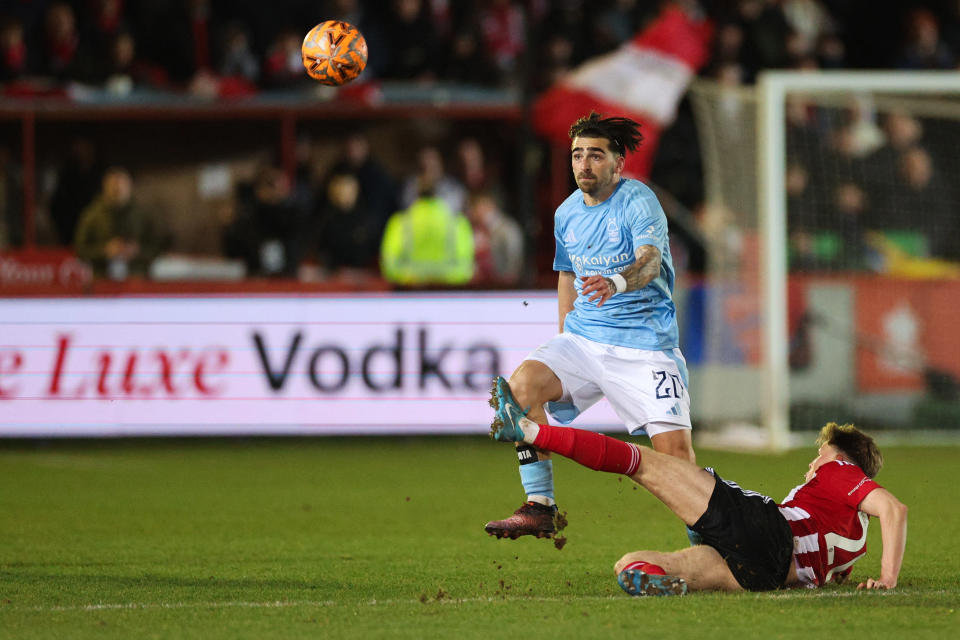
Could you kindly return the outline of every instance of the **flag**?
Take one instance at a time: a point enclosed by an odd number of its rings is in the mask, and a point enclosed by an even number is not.
[[[586,61],[536,99],[532,108],[533,126],[540,135],[560,144],[569,143],[568,132],[573,122],[593,110],[608,116],[628,117],[640,123],[644,139],[638,152],[627,154],[624,175],[643,179],[649,176],[660,132],[674,120],[678,103],[695,74],[709,60],[712,26],[708,21],[693,18],[677,6],[667,6],[657,18],[631,40],[612,52]]]

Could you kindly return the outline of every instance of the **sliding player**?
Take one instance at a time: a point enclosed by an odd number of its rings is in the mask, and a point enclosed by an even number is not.
[[[627,475],[659,499],[694,531],[701,535],[704,544],[672,552],[638,551],[624,555],[615,565],[619,585],[630,595],[679,595],[691,590],[762,591],[794,586],[819,587],[831,582],[845,582],[855,561],[865,554],[869,515],[879,518],[882,537],[881,573],[878,579],[867,578],[857,588],[884,589],[895,588],[902,563],[906,539],[907,507],[872,479],[882,466],[882,457],[873,440],[853,426],[829,423],[819,432],[817,457],[809,464],[804,483],[792,490],[782,504],[721,479],[714,470],[593,432],[539,424],[525,417],[503,377],[495,381],[494,397],[499,409],[490,433],[496,440],[522,442],[568,457],[592,469]]]

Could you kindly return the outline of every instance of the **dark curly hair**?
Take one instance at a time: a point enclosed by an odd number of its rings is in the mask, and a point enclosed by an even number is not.
[[[868,477],[874,478],[882,467],[883,461],[882,455],[873,439],[862,432],[851,424],[838,425],[837,423],[829,422],[821,430],[817,440],[817,445],[828,444],[834,446],[851,462],[859,466]]]
[[[620,155],[625,155],[626,151],[636,151],[644,137],[639,131],[640,124],[627,118],[617,117],[604,118],[601,114],[594,111],[587,116],[579,118],[571,127],[569,131],[569,136],[571,140],[577,137],[585,137],[604,138],[609,140],[611,150]]]

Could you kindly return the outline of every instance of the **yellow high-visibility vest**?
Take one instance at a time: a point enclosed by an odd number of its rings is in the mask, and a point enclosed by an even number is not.
[[[424,197],[415,201],[407,210],[396,213],[388,219],[381,245],[381,269],[385,280],[403,285],[445,284],[450,285],[464,284],[472,278],[474,270],[474,249],[472,228],[465,217],[450,210],[442,200],[432,197]]]

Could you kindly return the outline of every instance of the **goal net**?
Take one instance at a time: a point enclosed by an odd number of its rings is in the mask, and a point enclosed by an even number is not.
[[[764,444],[778,449],[809,440],[809,431],[828,421],[854,422],[871,431],[960,434],[960,179],[960,79],[956,73],[775,72],[764,74],[755,87],[732,87],[702,80],[691,89],[704,163],[706,201],[700,220],[708,254],[708,269],[696,309],[701,313],[699,359],[690,369],[694,417],[706,426],[761,425]]]

